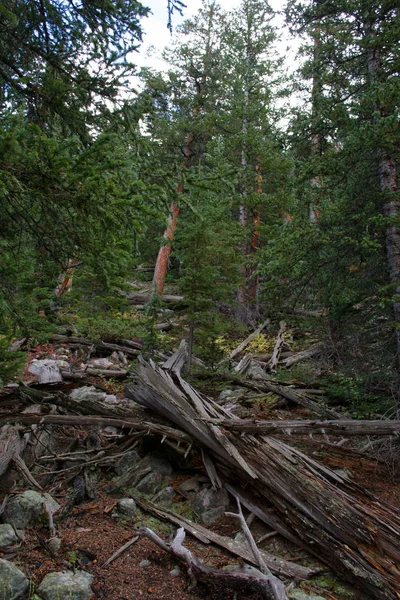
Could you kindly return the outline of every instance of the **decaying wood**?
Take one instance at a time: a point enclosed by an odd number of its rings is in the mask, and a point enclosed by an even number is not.
[[[148,501],[144,501],[143,498],[132,496],[140,508],[147,512],[149,512],[159,519],[169,522],[179,527],[184,527],[188,533],[203,543],[207,544],[212,543],[226,550],[235,556],[239,557],[251,564],[256,565],[257,563],[247,544],[243,544],[228,537],[221,535],[166,508],[161,508]],[[271,571],[278,575],[293,578],[297,580],[305,580],[316,574],[318,571],[300,565],[292,561],[288,561],[280,557],[275,556],[264,550],[260,550],[263,560]]]
[[[177,429],[159,424],[144,421],[137,419],[122,419],[107,417],[88,415],[58,415],[50,414],[46,415],[40,414],[26,414],[21,413],[12,415],[12,421],[18,423],[26,425],[35,424],[45,424],[81,426],[96,426],[96,425],[117,427],[139,431],[146,432],[166,438],[170,438],[182,442],[192,443],[192,438],[185,433]],[[3,465],[6,461],[6,455],[0,452],[0,475],[2,472]],[[0,426],[4,423],[11,420],[9,415],[0,419]],[[20,430],[18,426],[13,428]],[[11,455],[15,450],[11,450]],[[9,455],[7,465],[10,459]]]
[[[204,414],[193,403],[192,397],[196,391],[189,396],[180,383],[176,384],[166,372],[152,363],[140,363],[138,369],[139,386],[135,390],[135,399],[158,412],[182,428],[210,451],[217,469],[222,471],[226,479],[238,481],[263,504],[270,504],[284,525],[300,539],[303,546],[363,592],[365,596],[377,600],[396,600],[400,594],[400,515],[354,483],[278,439],[266,436],[256,437],[249,434],[238,434],[204,422]],[[213,418],[203,402],[203,409]],[[197,394],[197,402],[202,402],[202,397]]]
[[[244,419],[238,420],[234,419],[230,420],[225,419],[217,420],[210,419],[211,422],[233,431],[264,435],[269,434],[305,435],[314,434],[329,433],[337,435],[352,436],[363,436],[367,435],[380,436],[400,436],[400,420],[352,420],[346,419],[330,421],[302,420],[295,420],[269,421],[249,419]]]
[[[126,297],[128,301],[132,304],[144,305],[149,301],[151,297],[151,293],[130,292]],[[162,295],[162,301],[168,304],[177,305],[175,304],[180,304],[184,303],[184,297],[177,295]]]
[[[136,357],[140,352],[143,347],[143,343],[141,341],[129,340],[121,340],[121,343],[114,343],[103,341],[95,342],[86,338],[75,336],[69,336],[57,334],[53,334],[49,339],[53,342],[62,344],[66,344],[72,347],[91,347],[100,353],[104,353],[106,351],[119,351],[129,356]]]
[[[231,516],[235,518],[238,518],[242,528],[244,534],[252,552],[255,560],[261,572],[265,574],[271,574],[271,572],[263,558],[262,554],[259,549],[252,535],[249,527],[243,514],[240,501],[237,497],[238,514],[234,513],[227,512],[225,516]]]
[[[107,559],[102,566],[102,567],[106,567],[108,566],[120,556],[125,552],[135,543],[139,540],[139,535],[136,535],[133,537],[127,542],[122,546]]]
[[[88,380],[88,376],[95,377],[99,377],[107,379],[126,379],[128,375],[128,371],[124,370],[120,370],[98,369],[88,367],[83,370],[74,371],[70,371],[62,370],[61,372],[63,379],[67,380],[76,381],[84,381]]]
[[[295,353],[293,356],[290,356],[283,361],[284,367],[288,368],[302,361],[313,357],[318,355],[322,353],[324,349],[324,345],[319,343],[314,345],[307,349],[303,351]]]
[[[230,353],[227,360],[232,360],[246,348],[256,336],[260,334],[267,325],[270,324],[270,319],[266,319],[262,324],[243,341]]]
[[[284,336],[287,326],[285,321],[280,321],[280,327],[275,344],[271,358],[267,365],[267,369],[272,372],[276,372],[276,368],[278,365],[283,348],[285,344]]]
[[[208,584],[218,583],[227,587],[237,589],[248,592],[258,592],[267,600],[288,600],[283,583],[272,575],[265,575],[256,569],[249,567],[245,567],[234,569],[228,571],[214,568],[205,565],[184,546],[185,532],[184,528],[179,528],[174,539],[171,543],[166,542],[151,530],[145,527],[137,530],[138,535],[148,538],[164,550],[182,562],[186,565],[191,582],[190,590],[194,589],[198,581]]]

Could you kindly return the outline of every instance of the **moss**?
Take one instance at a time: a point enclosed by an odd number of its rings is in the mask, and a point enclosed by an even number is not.
[[[324,575],[317,578],[313,581],[317,586],[323,589],[327,589],[337,596],[341,600],[345,600],[350,599],[354,597],[354,593],[350,587],[340,582],[335,578],[331,575]]]

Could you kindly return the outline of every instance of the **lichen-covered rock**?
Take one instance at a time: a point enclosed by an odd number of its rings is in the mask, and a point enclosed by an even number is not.
[[[33,359],[28,368],[29,372],[38,375],[38,383],[42,384],[49,383],[60,382],[63,380],[59,365],[58,366],[57,361],[48,359],[42,360]]]
[[[17,536],[13,528],[10,524],[0,524],[0,549],[6,549],[18,543],[19,541]],[[1,599],[1,594],[0,597]]]
[[[215,490],[211,488],[204,488],[199,492],[191,502],[194,511],[200,518],[204,524],[209,525],[218,521],[224,514],[229,505],[229,499],[228,494],[225,489]]]
[[[46,575],[38,588],[38,593],[45,600],[88,600],[92,595],[91,585],[93,578],[92,574],[82,571],[76,571],[75,573],[71,571],[65,571],[63,572],[54,572]]]
[[[22,529],[43,519],[47,520],[48,518],[44,505],[44,503],[53,515],[61,506],[47,493],[41,494],[33,490],[27,490],[21,494],[13,496],[7,503],[3,513],[2,519],[4,523],[12,523],[17,528]]]
[[[169,507],[172,504],[175,493],[175,492],[172,486],[167,486],[159,491],[153,498],[152,502],[157,505]]]
[[[117,505],[117,509],[119,513],[127,517],[134,517],[136,513],[136,505],[135,501],[131,498],[123,498],[121,499],[120,499]]]
[[[136,485],[136,489],[140,492],[146,494],[154,494],[160,489],[163,484],[165,480],[165,476],[159,473],[152,472],[147,475]]]
[[[123,475],[126,471],[134,466],[141,460],[140,457],[136,451],[132,450],[132,451],[126,453],[116,462],[115,466],[115,470],[118,475]]]
[[[0,598],[7,600],[16,600],[25,594],[29,587],[29,581],[21,570],[16,567],[12,562],[0,558]]]
[[[71,392],[70,397],[74,400],[78,402],[98,401],[100,402],[104,401],[104,400],[107,395],[105,392],[100,391],[93,386],[85,386],[78,388],[76,388]]]

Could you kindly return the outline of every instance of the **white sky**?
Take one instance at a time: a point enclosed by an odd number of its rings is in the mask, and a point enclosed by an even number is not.
[[[140,66],[150,66],[158,70],[165,70],[165,65],[157,56],[164,47],[169,44],[171,40],[171,36],[167,28],[168,15],[167,14],[167,0],[143,0],[143,4],[149,6],[152,12],[148,18],[142,20],[142,25],[145,33],[144,42],[141,47],[138,54],[133,57],[133,61]],[[185,19],[189,18],[197,12],[201,6],[201,0],[183,0],[187,7],[183,12],[183,19],[178,13],[174,13],[173,18],[173,25],[174,29]],[[229,10],[235,8],[240,5],[240,0],[217,0],[219,5],[225,10]],[[273,9],[277,11],[282,10],[285,4],[285,0],[270,0],[270,4]],[[281,46],[283,55],[285,54],[287,42],[283,42]],[[153,46],[155,51],[149,51]]]

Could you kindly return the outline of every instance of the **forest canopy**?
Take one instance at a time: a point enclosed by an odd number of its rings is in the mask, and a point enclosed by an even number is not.
[[[168,291],[185,296],[188,335],[199,351],[210,356],[217,340],[238,325],[251,328],[268,315],[275,323],[291,314],[296,320],[318,313],[317,334],[335,345],[335,368],[364,369],[366,379],[396,378],[396,364],[400,341],[400,249],[398,176],[399,146],[399,13],[396,3],[355,0],[348,2],[288,1],[284,8],[285,29],[302,41],[297,69],[288,78],[277,42],[279,35],[271,6],[258,0],[243,0],[239,7],[227,12],[207,1],[196,15],[179,26],[163,56],[169,66],[164,72],[134,66],[142,38],[142,21],[150,10],[136,1],[5,0],[0,7],[1,208],[0,318],[6,344],[15,335],[44,340],[51,332],[72,328],[84,334],[89,330],[134,331],[136,318],[126,300],[133,282],[152,299],[145,312],[151,320]],[[149,325],[151,344],[158,344]]]

